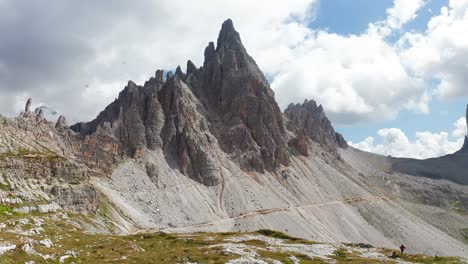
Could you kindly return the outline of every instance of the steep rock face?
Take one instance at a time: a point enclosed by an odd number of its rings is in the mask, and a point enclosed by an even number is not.
[[[206,119],[201,113],[204,113],[203,107],[192,93],[187,85],[179,79],[178,73],[166,82],[159,95],[159,99],[163,108],[166,119],[164,125],[161,135],[163,142],[163,149],[168,163],[176,167],[183,173],[195,180],[208,186],[219,184],[220,172],[218,163],[217,144],[217,140],[210,133]]]
[[[215,135],[220,142],[223,150],[239,161],[242,168],[261,172],[265,170],[272,171],[281,164],[288,165],[290,156],[287,147],[287,138],[281,112],[274,98],[274,94],[265,78],[253,59],[248,55],[240,39],[239,35],[235,30],[230,19],[223,23],[217,42],[216,49],[211,41],[205,51],[205,59],[203,67],[196,72],[190,64],[187,71],[187,82],[193,87],[194,91],[209,111]]]
[[[33,100],[29,99],[25,107],[25,111],[18,117],[11,119],[0,117],[0,175],[3,175],[3,181],[11,182],[10,195],[24,195],[24,200],[37,202],[40,207],[47,207],[52,204],[41,204],[55,202],[61,205],[65,209],[81,211],[96,211],[99,198],[95,189],[91,186],[86,184],[91,176],[97,176],[102,175],[102,171],[93,168],[83,160],[83,154],[79,151],[82,144],[80,138],[67,128],[65,117],[60,117],[55,127],[42,116],[42,109],[33,113],[30,109]],[[70,196],[77,196],[68,192],[54,192],[49,187],[53,184],[69,185],[80,194],[78,199],[71,200]],[[55,197],[50,200],[51,194]]]
[[[163,83],[161,72],[158,71],[155,78],[149,80],[144,87],[138,86],[131,81],[120,94],[118,98],[101,112],[96,119],[88,123],[77,123],[70,128],[84,136],[90,135],[100,130],[101,134],[109,136],[109,144],[118,145],[121,149],[117,151],[116,155],[126,154],[131,157],[138,157],[142,155],[142,150],[146,147],[153,150],[162,145],[159,135],[163,122],[162,110],[157,98],[157,92],[161,87]],[[115,136],[115,143],[110,139]]]
[[[347,144],[341,134],[335,132],[335,130],[326,116],[321,105],[318,106],[314,100],[305,100],[303,104],[290,104],[285,111],[285,115],[288,119],[287,126],[288,129],[296,133],[297,136],[291,140],[291,144],[303,155],[307,155],[307,151],[305,141],[306,141],[306,137],[321,144],[328,149],[332,151],[336,151],[337,147],[347,148]]]
[[[82,213],[83,212],[96,212],[99,208],[99,194],[92,186],[88,185],[76,185],[62,186],[56,185],[51,188],[51,194],[55,196],[55,201],[66,210],[70,210]]]
[[[169,164],[183,173],[195,180],[206,185],[214,185],[218,184],[219,171],[215,154],[217,140],[209,133],[207,121],[200,112],[204,108],[182,80],[185,76],[179,68],[174,75],[167,73],[167,82],[163,78],[163,71],[158,70],[155,76],[146,82],[144,86],[139,86],[130,81],[125,89],[120,93],[118,98],[111,104],[94,120],[88,123],[80,123],[70,127],[85,137],[82,152],[88,160],[94,160],[98,163],[110,165],[125,156],[141,158],[145,149],[152,150],[163,149]]]
[[[69,129],[65,116],[61,115],[60,115],[56,123],[55,128],[60,131],[64,131]]]

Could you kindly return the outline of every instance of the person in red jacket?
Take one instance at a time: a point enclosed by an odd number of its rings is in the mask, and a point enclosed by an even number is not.
[[[407,248],[402,244],[400,247],[401,254],[403,254],[405,249]]]

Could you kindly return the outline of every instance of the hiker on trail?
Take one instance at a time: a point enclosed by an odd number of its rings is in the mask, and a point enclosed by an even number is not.
[[[405,249],[407,248],[402,244],[400,247],[401,254],[403,254]]]

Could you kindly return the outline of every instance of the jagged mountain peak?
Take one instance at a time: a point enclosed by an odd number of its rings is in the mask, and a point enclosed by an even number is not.
[[[186,70],[186,74],[187,76],[197,71],[197,68],[194,63],[190,60],[188,60],[187,63]]]
[[[107,127],[101,133],[107,131],[121,149],[113,152],[117,155],[124,153],[132,157],[141,157],[146,149],[153,150],[162,148],[169,162],[194,179],[202,183],[216,184],[218,178],[212,165],[218,162],[206,153],[222,152],[243,170],[262,172],[274,172],[282,166],[290,166],[290,143],[291,132],[302,139],[306,136],[312,140],[318,141],[333,150],[346,141],[335,133],[321,106],[312,100],[306,100],[303,105],[295,105],[299,112],[306,111],[297,118],[289,117],[288,132],[284,118],[268,82],[252,57],[249,56],[241,41],[239,33],[235,30],[232,20],[228,19],[223,24],[219,33],[217,45],[210,41],[204,52],[205,58],[203,67],[197,69],[193,62],[188,59],[186,73],[178,66],[174,74],[169,70],[164,80],[164,72],[160,70],[142,87],[130,81],[115,101],[111,104],[93,121],[74,125],[70,128],[84,136],[95,134],[99,127]],[[303,154],[307,154],[307,145],[303,145]],[[200,173],[211,167],[212,173]],[[192,142],[206,142],[201,146]],[[307,118],[316,122],[305,123]],[[204,179],[200,174],[212,179]]]
[[[227,19],[222,25],[217,41],[217,45],[216,49],[219,53],[221,50],[230,49],[234,49],[245,50],[243,45],[239,34],[235,29],[233,23],[232,19]]]
[[[287,126],[289,130],[296,132],[297,137],[292,140],[292,144],[298,149],[300,153],[306,155],[307,152],[303,143],[306,137],[321,144],[329,150],[334,151],[339,147],[343,148],[347,148],[348,146],[342,135],[336,132],[331,124],[324,111],[322,105],[318,105],[314,100],[306,100],[301,104],[290,104],[284,111],[285,115],[288,119]]]

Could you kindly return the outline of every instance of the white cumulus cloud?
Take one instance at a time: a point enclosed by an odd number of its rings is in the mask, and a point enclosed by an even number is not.
[[[395,128],[388,128],[382,129],[377,132],[384,142],[380,144],[376,144],[373,137],[369,137],[358,143],[348,142],[350,146],[366,151],[386,155],[390,155],[396,157],[408,157],[422,159],[440,156],[452,153],[460,149],[463,144],[465,135],[467,134],[466,119],[464,118],[459,118],[454,124],[454,128],[451,133],[447,132],[432,133],[427,131],[423,132],[416,132],[415,139],[414,141],[410,141],[406,135],[401,129]]]
[[[425,3],[420,0],[395,0],[393,7],[387,10],[388,16],[386,20],[369,24],[368,30],[359,35],[340,35],[320,30],[313,31],[300,42],[286,53],[285,60],[266,68],[268,72],[272,72],[274,76],[272,85],[277,95],[280,105],[284,106],[291,102],[300,102],[305,98],[312,98],[323,104],[328,114],[335,123],[345,124],[386,119],[394,119],[403,108],[417,112],[427,113],[430,94],[423,79],[410,73],[401,60],[399,46],[391,44],[385,39],[395,30],[399,30],[403,25],[416,17],[416,13]]]
[[[468,96],[468,0],[450,0],[449,5],[441,9],[440,15],[432,17],[428,24],[426,32],[420,33],[406,33],[400,40],[400,44],[404,49],[401,56],[404,63],[408,68],[418,76],[427,80],[434,79],[439,83],[437,87],[437,94],[443,98],[454,98],[462,96]]]

